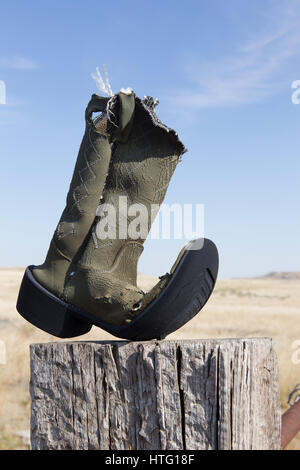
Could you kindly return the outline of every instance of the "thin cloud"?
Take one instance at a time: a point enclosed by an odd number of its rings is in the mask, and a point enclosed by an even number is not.
[[[0,56],[0,68],[3,69],[13,69],[22,70],[33,69],[37,68],[37,65],[32,61],[24,57],[2,58]]]
[[[300,1],[291,1],[285,9],[277,8],[272,11],[273,15],[269,31],[256,35],[254,40],[239,46],[235,54],[209,63],[192,63],[188,68],[188,78],[191,84],[189,88],[179,90],[174,97],[170,97],[172,102],[193,109],[234,106],[258,102],[269,96],[276,94],[281,90],[284,80],[282,76],[282,70],[289,60],[300,54]]]

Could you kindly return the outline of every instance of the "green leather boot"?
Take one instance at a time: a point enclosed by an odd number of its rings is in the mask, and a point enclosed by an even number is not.
[[[140,100],[132,91],[115,95],[107,101],[108,143],[112,143],[112,154],[107,177],[96,216],[94,207],[94,216],[89,219],[90,227],[88,233],[77,249],[69,263],[63,279],[63,289],[57,292],[36,276],[36,269],[28,268],[25,275],[18,305],[19,312],[30,321],[45,330],[62,337],[74,336],[81,328],[84,333],[94,324],[122,338],[135,339],[162,338],[188,321],[203,307],[213,290],[218,270],[218,255],[215,245],[208,240],[192,242],[181,252],[169,274],[165,275],[150,292],[144,293],[136,286],[137,264],[153,220],[153,207],[159,207],[163,201],[172,175],[185,148],[174,131],[168,128],[158,119],[154,110],[156,103],[150,97]],[[142,230],[131,233],[132,218],[124,207],[124,202],[126,207],[140,208]],[[117,217],[112,223],[113,227],[107,227],[110,233],[107,239],[103,237],[102,225],[109,207],[114,208]],[[40,298],[39,309],[33,307],[38,302],[27,301],[30,292],[31,297]],[[56,296],[49,296],[49,292],[41,292],[40,283]],[[38,312],[43,303],[43,312]]]
[[[106,114],[107,99],[93,95],[86,109],[85,117],[86,121],[85,131],[79,151],[64,210],[52,239],[45,262],[40,266],[34,267],[32,271],[35,278],[39,283],[54,294],[60,297],[63,291],[67,272],[78,250],[84,241],[94,220],[97,207],[99,203],[99,195],[103,190],[109,166],[112,145],[107,131],[108,121]],[[101,112],[100,119],[92,121],[92,112]]]

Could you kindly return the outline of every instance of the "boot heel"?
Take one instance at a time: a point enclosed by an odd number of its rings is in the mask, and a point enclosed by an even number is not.
[[[69,307],[68,304],[51,293],[36,281],[32,273],[33,266],[29,266],[26,270],[23,278],[17,302],[17,310],[21,316],[34,325],[52,335],[62,338],[67,338],[79,336],[90,331],[93,324],[81,317],[76,315],[76,308],[72,306],[72,311]]]

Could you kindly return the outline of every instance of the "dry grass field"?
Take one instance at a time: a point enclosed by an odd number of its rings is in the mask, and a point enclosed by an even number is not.
[[[281,400],[283,411],[287,406],[288,395],[300,381],[300,365],[291,360],[294,352],[293,344],[296,340],[300,341],[300,279],[289,276],[274,275],[270,277],[254,279],[218,280],[214,294],[202,312],[188,324],[168,338],[181,338],[252,337],[269,336],[274,338],[279,361]],[[6,344],[6,364],[0,364],[0,449],[29,449],[28,440],[30,402],[28,386],[29,382],[29,343],[57,341],[57,339],[37,329],[26,322],[18,315],[15,309],[16,299],[24,268],[2,268],[0,272],[0,340]],[[112,339],[110,335],[94,327],[90,333],[79,338],[81,340],[91,340]],[[139,283],[146,291],[157,280],[140,275]],[[289,445],[290,449],[300,449],[300,435]]]

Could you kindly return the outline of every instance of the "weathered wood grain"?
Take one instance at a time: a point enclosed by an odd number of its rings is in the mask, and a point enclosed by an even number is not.
[[[31,437],[33,449],[111,449],[115,450],[232,449],[280,449],[281,419],[278,379],[277,360],[272,341],[267,338],[252,339],[204,340],[133,342],[112,341],[35,344],[31,346]]]

